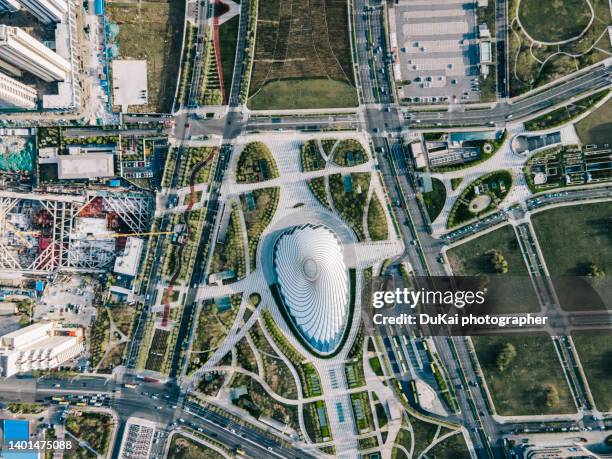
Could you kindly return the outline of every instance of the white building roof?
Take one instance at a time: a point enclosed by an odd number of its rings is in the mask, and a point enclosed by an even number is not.
[[[480,52],[480,63],[483,64],[491,63],[492,61],[492,56],[491,43],[487,41],[488,42],[481,42],[479,46]]]
[[[274,250],[274,265],[284,304],[298,331],[307,342],[317,351],[323,353],[333,352],[341,340],[347,322],[349,292],[349,283],[347,269],[344,262],[342,245],[336,235],[328,228],[322,225],[316,226],[308,224],[294,227],[284,233],[276,243]]]
[[[114,272],[130,276],[136,276],[141,255],[143,247],[143,240],[136,237],[128,237],[124,251],[122,255],[116,258],[114,266]]]
[[[147,60],[112,60],[112,67],[113,91],[113,103],[122,107],[122,110],[127,112],[128,106],[148,105],[147,63]]]
[[[80,154],[62,155],[58,156],[58,179],[89,179],[106,177],[110,177],[114,176],[114,155],[105,153],[88,153],[84,154]]]

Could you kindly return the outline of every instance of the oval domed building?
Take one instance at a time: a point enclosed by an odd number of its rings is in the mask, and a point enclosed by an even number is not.
[[[343,247],[337,235],[325,225],[306,224],[287,229],[275,243],[273,263],[282,302],[292,322],[292,326],[316,353],[327,354],[334,352],[341,341],[346,328],[349,311],[349,278],[343,255]]]

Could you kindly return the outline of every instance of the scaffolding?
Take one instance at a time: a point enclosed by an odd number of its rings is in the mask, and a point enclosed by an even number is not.
[[[69,195],[13,192],[0,190],[0,272],[22,273],[48,275],[60,271],[73,271],[102,272],[111,267],[116,256],[117,238],[123,235],[119,233],[107,233],[95,235],[83,234],[76,230],[79,217],[79,213],[95,200],[102,200],[105,213],[99,217],[106,218],[110,215],[116,216],[123,222],[130,233],[145,233],[149,227],[153,201],[149,195],[128,194],[116,195],[108,192],[97,191],[87,195]]]

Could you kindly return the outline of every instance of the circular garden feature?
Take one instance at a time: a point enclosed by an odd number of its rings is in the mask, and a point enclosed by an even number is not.
[[[526,33],[534,40],[549,43],[554,43],[572,39],[580,35],[589,25],[592,14],[587,0],[521,0],[518,9],[518,17]]]

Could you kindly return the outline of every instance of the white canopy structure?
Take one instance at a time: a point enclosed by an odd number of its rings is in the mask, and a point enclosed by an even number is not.
[[[343,247],[336,234],[324,225],[305,224],[288,229],[277,241],[274,250],[274,268],[277,276],[281,297],[294,325],[300,334],[315,351],[322,353],[330,353],[334,351],[341,340],[347,322],[349,297],[349,279],[343,256]]]

